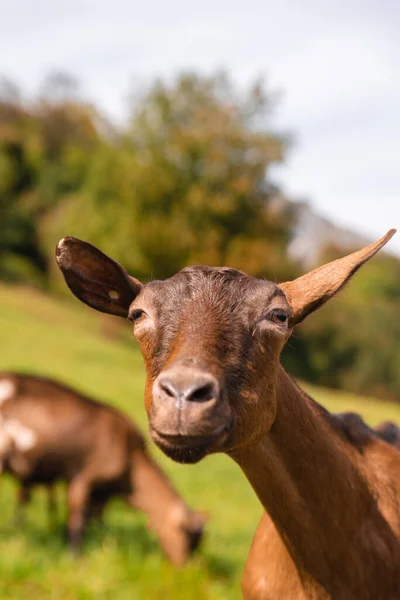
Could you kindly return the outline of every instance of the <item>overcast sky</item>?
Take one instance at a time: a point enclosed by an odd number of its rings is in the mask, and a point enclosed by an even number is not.
[[[182,69],[194,68],[207,73],[222,67],[228,69],[235,80],[244,84],[259,74],[264,76],[271,89],[282,91],[282,97],[275,112],[274,125],[295,135],[295,143],[286,165],[273,173],[274,177],[292,197],[309,200],[323,215],[372,237],[377,237],[393,226],[400,228],[400,0],[250,0],[238,2],[231,0],[204,0],[200,2],[149,0],[142,2],[135,0],[0,0],[0,73],[15,80],[26,91],[33,93],[50,70],[61,68],[75,74],[83,84],[83,92],[101,106],[108,115],[117,120],[124,119],[128,91],[132,82],[144,83],[156,75],[169,76]],[[390,245],[400,255],[400,231]]]

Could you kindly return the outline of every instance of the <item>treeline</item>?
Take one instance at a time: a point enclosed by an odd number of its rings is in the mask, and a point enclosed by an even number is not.
[[[169,83],[158,81],[136,95],[128,122],[119,128],[108,122],[95,107],[80,99],[74,79],[61,73],[49,77],[35,98],[27,100],[14,84],[5,81],[0,87],[0,278],[13,282],[29,282],[55,292],[56,281],[53,256],[56,240],[67,234],[87,239],[124,264],[131,273],[143,280],[167,277],[188,264],[230,265],[254,275],[282,281],[300,274],[300,266],[289,261],[286,250],[296,219],[295,204],[279,204],[280,190],[270,182],[270,166],[285,159],[290,137],[275,132],[269,120],[274,98],[259,81],[243,90],[237,89],[225,74],[206,77],[185,73]],[[399,350],[395,348],[400,333],[398,321],[400,290],[400,262],[385,257],[364,270],[346,292],[298,330],[284,357],[292,372],[302,377],[325,384],[393,398],[400,398]],[[325,249],[328,257],[341,253],[339,249]]]
[[[231,264],[261,276],[290,272],[285,252],[290,226],[289,216],[279,214],[270,208],[270,198],[277,193],[266,180],[270,165],[283,159],[287,144],[285,138],[259,126],[265,121],[270,101],[260,85],[255,85],[240,96],[225,75],[206,78],[186,74],[170,85],[157,82],[139,97],[133,106],[129,123],[117,131],[103,120],[95,108],[72,98],[68,80],[56,78],[45,86],[46,94],[29,103],[3,98],[0,107],[0,129],[2,144],[0,157],[1,181],[0,198],[4,233],[1,246],[3,276],[18,277],[19,268],[33,269],[43,284],[51,283],[51,261],[49,254],[57,238],[69,232],[89,239],[111,253],[140,278],[167,277],[188,263]]]

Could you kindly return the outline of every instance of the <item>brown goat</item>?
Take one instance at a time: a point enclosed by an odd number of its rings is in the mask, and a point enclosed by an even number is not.
[[[128,275],[120,265],[89,244],[74,238],[64,238],[57,247],[57,260],[69,287],[76,296],[93,308],[130,319],[143,354],[147,375],[145,400],[152,438],[170,458],[185,463],[195,463],[211,452],[225,452],[239,464],[266,510],[254,539],[243,577],[243,590],[246,600],[292,599],[393,600],[400,598],[400,453],[375,432],[357,422],[330,414],[304,393],[280,366],[280,353],[296,325],[340,290],[362,264],[372,257],[394,234],[392,230],[379,241],[357,252],[319,268],[291,282],[280,284],[255,279],[233,269],[200,266],[187,268],[169,279],[143,284]]]
[[[148,515],[149,526],[153,529],[167,557],[176,566],[183,565],[201,540],[204,523],[203,513],[193,511],[185,504],[162,471],[147,453],[142,435],[127,417],[115,409],[85,396],[66,386],[48,378],[8,372],[0,374],[0,460],[2,470],[10,473],[21,483],[19,502],[23,504],[29,501],[31,487],[41,484],[49,488],[59,480],[67,482],[68,528],[69,543],[74,551],[79,550],[88,518],[99,518],[106,504],[112,497],[121,496],[133,507],[143,511]]]

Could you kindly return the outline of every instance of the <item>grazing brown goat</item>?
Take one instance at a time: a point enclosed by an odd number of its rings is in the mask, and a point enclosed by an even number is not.
[[[183,565],[201,540],[204,523],[203,513],[193,511],[186,505],[165,475],[147,453],[142,435],[129,419],[119,411],[85,396],[70,388],[48,378],[9,372],[0,374],[0,460],[2,470],[11,473],[21,484],[19,502],[24,503],[29,500],[30,488],[41,483],[50,488],[58,480],[67,481],[68,539],[73,550],[79,550],[87,520],[91,517],[100,518],[105,505],[112,497],[121,496],[133,507],[148,514],[148,520],[169,560],[177,566]]]
[[[280,366],[280,354],[294,327],[338,292],[357,270],[394,235],[394,229],[380,240],[355,253],[321,267],[291,282],[279,284],[253,278],[235,269],[199,266],[187,268],[167,280],[143,284],[128,275],[120,265],[89,244],[71,237],[62,239],[57,248],[57,260],[69,287],[76,296],[93,308],[130,319],[144,357],[147,376],[145,401],[152,438],[168,456],[182,463],[195,463],[211,452],[225,452],[240,465],[266,511],[257,530],[244,573],[243,590],[246,600],[268,600],[272,599],[399,600],[400,593],[400,452],[381,436],[364,425],[361,420],[330,414],[302,391]]]

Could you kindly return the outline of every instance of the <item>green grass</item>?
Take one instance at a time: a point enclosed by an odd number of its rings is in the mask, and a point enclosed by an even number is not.
[[[240,577],[251,539],[262,511],[253,492],[236,465],[225,456],[211,456],[195,466],[180,466],[168,460],[151,444],[153,453],[189,504],[208,511],[211,517],[202,549],[187,567],[176,571],[164,558],[152,534],[147,530],[144,516],[115,501],[107,510],[104,526],[90,529],[86,538],[84,556],[74,561],[64,547],[62,525],[65,509],[63,500],[59,524],[56,528],[48,523],[44,494],[38,489],[27,512],[25,525],[14,527],[15,483],[4,475],[1,481],[0,508],[0,598],[13,600],[42,598],[58,600],[203,600],[231,600],[240,598]],[[0,369],[18,369],[57,377],[83,391],[123,409],[146,431],[147,423],[143,405],[144,371],[140,355],[128,328],[123,328],[117,339],[109,340],[100,334],[104,324],[103,317],[80,305],[77,301],[61,302],[28,289],[0,286]],[[400,422],[400,406],[307,386],[307,391],[332,411],[353,410],[361,413],[372,425],[389,417]]]

